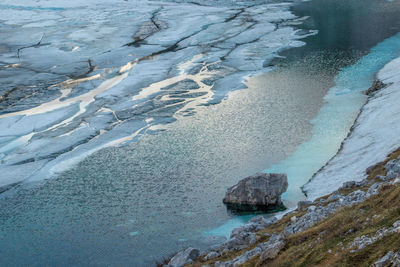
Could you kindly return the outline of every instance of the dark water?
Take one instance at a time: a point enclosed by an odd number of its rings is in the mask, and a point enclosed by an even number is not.
[[[368,52],[369,48],[398,32],[400,24],[400,3],[374,0],[353,1],[319,0],[300,4],[292,9],[297,16],[311,16],[300,28],[319,30],[319,34],[306,39],[307,46],[290,50],[283,54],[286,58],[275,62],[278,70],[250,80],[248,84],[249,89],[236,92],[219,105],[198,108],[195,116],[180,119],[176,122],[167,126],[166,131],[144,136],[137,142],[128,147],[103,150],[88,158],[75,168],[38,186],[18,189],[13,195],[3,196],[0,200],[0,266],[40,266],[44,265],[71,266],[85,265],[98,266],[150,266],[157,260],[189,245],[202,247],[222,239],[205,235],[206,231],[222,225],[235,216],[227,211],[221,201],[226,188],[241,178],[261,170],[289,156],[299,144],[311,137],[311,119],[315,117],[323,102],[322,98],[333,84],[333,78],[340,69],[353,63]]]

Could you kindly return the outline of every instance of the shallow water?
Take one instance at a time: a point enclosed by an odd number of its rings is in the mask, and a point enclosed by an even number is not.
[[[296,50],[291,55],[300,54],[313,49],[316,45],[325,41],[324,47],[331,51],[342,51],[339,53],[335,52],[331,53],[336,58],[334,62],[344,64],[343,58],[356,61],[348,66],[341,65],[340,70],[334,77],[334,86],[330,88],[324,98],[324,104],[316,116],[311,122],[313,126],[311,138],[297,147],[295,152],[289,157],[277,164],[273,164],[265,171],[276,172],[287,172],[290,186],[283,198],[287,200],[300,199],[302,194],[300,190],[305,183],[336,154],[343,140],[348,134],[361,108],[367,100],[367,96],[363,92],[369,88],[375,79],[375,74],[387,63],[400,56],[400,33],[390,37],[388,36],[399,31],[399,22],[393,24],[389,21],[395,21],[398,11],[390,9],[390,4],[380,2],[377,7],[369,2],[358,9],[354,2],[346,3],[339,1],[333,4],[329,1],[322,1],[311,8],[307,8],[307,4],[295,7],[301,15],[313,11],[319,14],[321,9],[330,14],[341,15],[347,12],[351,14],[351,22],[345,16],[336,26],[328,25],[320,34],[321,38],[328,32],[333,33],[337,39],[326,40],[312,37],[307,47]],[[311,189],[306,187],[306,193],[313,199],[336,190],[335,182],[326,183],[320,188],[323,182]],[[312,19],[307,24],[312,27],[320,23]],[[382,20],[370,16],[375,13],[386,18]],[[355,42],[349,42],[345,36],[352,36]],[[364,25],[361,32],[357,25]],[[380,38],[384,38],[382,42],[376,43]],[[387,28],[387,32],[378,29]],[[351,5],[350,11],[346,5]],[[312,18],[319,17],[312,14]],[[349,52],[348,56],[342,52]],[[368,54],[362,55],[368,50]]]
[[[301,28],[318,29],[320,34],[306,39],[307,46],[284,53],[286,58],[275,62],[277,70],[249,80],[247,89],[231,93],[228,99],[217,105],[196,107],[196,114],[188,117],[179,117],[177,121],[162,127],[166,130],[143,136],[128,147],[106,149],[92,155],[75,168],[38,186],[23,187],[0,199],[0,260],[6,265],[121,265],[144,266],[189,245],[201,247],[223,239],[211,234],[224,234],[238,222],[246,221],[248,217],[237,217],[227,211],[221,201],[226,188],[246,176],[280,163],[298,150],[298,145],[312,138],[313,124],[309,123],[318,113],[323,103],[323,98],[335,82],[334,78],[342,68],[354,64],[374,46],[397,32],[400,23],[397,19],[400,14],[399,4],[380,1],[350,1],[325,0],[303,3],[293,9],[298,16],[308,15],[312,17]],[[287,205],[291,205],[304,196],[295,191],[285,195]]]

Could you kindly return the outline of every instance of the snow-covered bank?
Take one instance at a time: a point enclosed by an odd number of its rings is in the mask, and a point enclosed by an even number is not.
[[[377,75],[377,78],[388,86],[387,87],[375,93],[364,106],[350,134],[343,143],[342,147],[338,154],[328,162],[326,166],[313,177],[313,179],[304,186],[304,190],[307,194],[309,199],[314,199],[332,192],[337,189],[346,181],[359,181],[366,177],[366,169],[372,165],[384,160],[387,155],[398,147],[400,143],[400,107],[399,103],[400,97],[400,57],[388,63]]]

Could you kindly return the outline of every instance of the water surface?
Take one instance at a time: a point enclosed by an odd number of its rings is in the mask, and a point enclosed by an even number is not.
[[[104,149],[86,159],[74,168],[53,179],[46,181],[40,185],[22,187],[0,199],[0,260],[5,265],[114,265],[149,266],[157,260],[189,245],[202,247],[224,239],[203,234],[226,224],[230,219],[247,220],[230,213],[221,202],[226,188],[246,176],[283,162],[297,150],[299,145],[313,137],[313,120],[324,104],[323,98],[335,84],[334,77],[345,67],[353,64],[369,53],[370,49],[386,38],[393,36],[399,29],[400,8],[398,3],[373,0],[353,1],[321,0],[303,3],[292,9],[296,15],[310,17],[301,28],[319,30],[319,34],[306,39],[307,45],[301,48],[296,48],[282,54],[287,58],[273,62],[279,67],[275,71],[250,79],[247,84],[248,88],[230,94],[228,99],[216,105],[196,107],[194,116],[183,116],[173,123],[166,125],[162,131],[144,135],[127,147]],[[296,186],[296,191],[285,195],[287,205],[292,205],[303,197]]]

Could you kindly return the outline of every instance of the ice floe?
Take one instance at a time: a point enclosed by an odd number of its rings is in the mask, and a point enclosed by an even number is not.
[[[19,1],[3,0],[0,6],[1,29],[0,60],[0,102],[0,186],[47,178],[68,168],[85,157],[103,148],[131,142],[147,131],[155,129],[180,117],[193,115],[197,106],[218,103],[234,90],[244,88],[243,81],[249,76],[270,70],[269,61],[284,49],[303,45],[302,38],[315,32],[301,33],[292,27],[302,21],[291,13],[289,8],[293,3],[276,3],[261,1],[215,1],[211,4],[205,1],[126,1],[122,0],[54,1]]]

